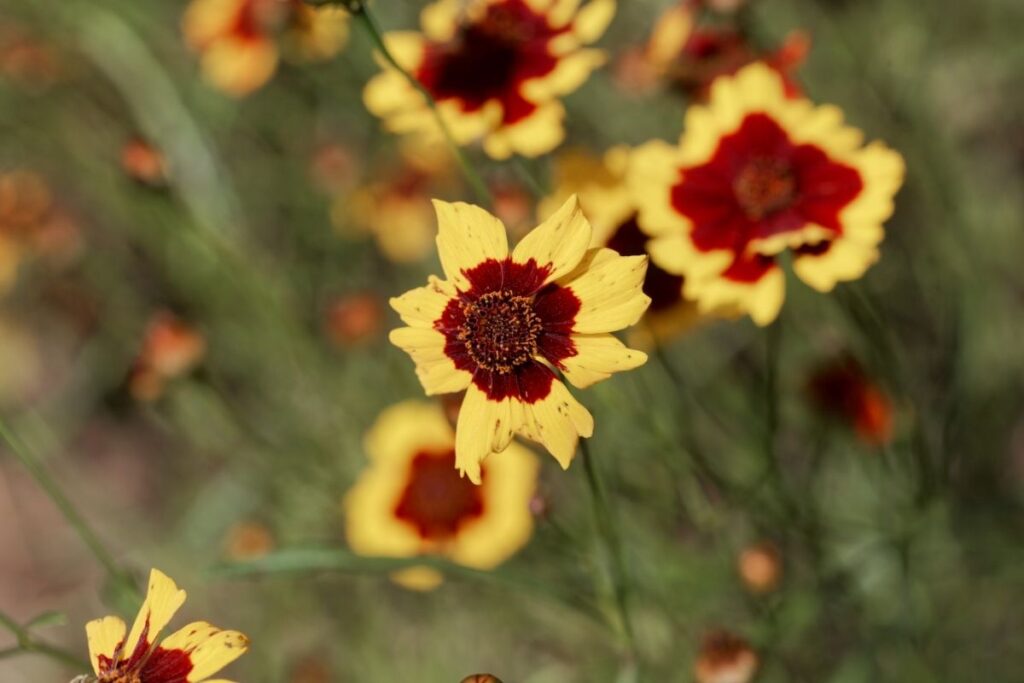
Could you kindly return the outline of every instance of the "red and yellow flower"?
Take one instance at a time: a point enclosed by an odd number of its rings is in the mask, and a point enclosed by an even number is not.
[[[348,14],[339,7],[311,7],[301,0],[193,0],[183,18],[183,31],[188,45],[201,55],[201,69],[203,76],[211,85],[228,94],[237,97],[245,96],[264,85],[275,73],[279,60],[278,38],[281,34],[286,53],[298,59],[313,61],[329,59],[342,49],[348,37]]]
[[[385,35],[386,45],[398,62],[432,94],[456,141],[463,145],[481,139],[487,154],[499,160],[513,155],[538,156],[556,147],[564,137],[563,122],[565,111],[558,97],[574,92],[605,59],[603,51],[584,47],[600,38],[614,14],[615,0],[590,0],[580,8],[580,0],[440,0],[425,8],[421,17],[422,32],[393,32]],[[368,84],[363,97],[369,110],[384,119],[387,127],[394,132],[418,134],[436,138],[441,134],[424,98],[398,71],[385,64],[385,70]]]
[[[878,141],[865,146],[861,132],[843,123],[841,110],[831,105],[817,106],[804,99],[787,99],[783,82],[775,71],[759,63],[744,68],[734,77],[723,77],[714,82],[709,103],[688,109],[685,132],[678,147],[651,141],[635,152],[629,178],[640,206],[639,224],[653,237],[648,246],[653,261],[668,272],[686,277],[684,296],[696,301],[702,312],[732,308],[749,314],[758,325],[766,325],[776,318],[784,299],[784,274],[779,263],[782,252],[789,252],[796,275],[819,292],[828,292],[839,282],[859,278],[878,258],[884,223],[893,212],[893,198],[904,180],[904,163],[901,156]]]
[[[555,161],[553,193],[540,202],[537,213],[543,218],[553,213],[573,194],[578,196],[582,210],[593,227],[591,248],[607,247],[624,256],[646,255],[646,245],[650,237],[642,229],[637,220],[637,205],[626,181],[630,152],[626,146],[609,149],[600,159],[586,151],[572,151],[561,154]],[[695,322],[697,318],[696,307],[682,296],[683,278],[668,272],[649,262],[642,291],[652,300],[644,319],[648,330],[658,340],[677,334]]]
[[[533,520],[528,504],[534,494],[539,465],[535,456],[526,448],[512,443],[501,456],[490,459],[480,468],[480,487],[461,477],[455,468],[456,437],[442,407],[433,403],[407,401],[385,409],[365,438],[365,448],[371,462],[344,499],[347,539],[352,550],[360,555],[403,558],[437,554],[464,566],[480,569],[492,569],[524,546],[532,534]],[[441,575],[429,567],[415,567],[395,573],[394,578],[405,586],[418,589],[431,589],[440,583]]]
[[[651,301],[642,291],[647,262],[645,256],[622,256],[607,248],[591,249],[592,231],[575,196],[509,251],[505,227],[497,218],[473,205],[435,201],[439,224],[437,243],[446,280],[432,277],[427,285],[390,301],[408,327],[392,330],[391,341],[411,355],[422,385],[429,395],[467,390],[457,424],[456,466],[474,482],[481,481],[481,464],[490,454],[504,451],[516,433],[543,444],[565,469],[574,456],[579,436],[591,436],[594,419],[554,374],[557,369],[576,387],[585,387],[646,362],[646,354],[627,348],[610,333],[637,323]]]
[[[156,640],[186,599],[186,593],[162,572],[153,569],[150,576],[148,593],[130,632],[126,632],[126,623],[117,616],[109,616],[89,622],[86,627],[91,662],[99,683],[227,683],[223,681],[209,681],[210,677],[245,653],[249,644],[248,638],[240,632],[220,629],[206,622],[199,621],[187,625],[157,644]]]

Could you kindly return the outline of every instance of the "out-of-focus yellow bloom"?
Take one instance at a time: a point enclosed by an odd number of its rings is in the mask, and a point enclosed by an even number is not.
[[[578,0],[439,0],[425,8],[421,16],[422,33],[396,31],[385,36],[387,47],[399,63],[431,93],[458,144],[482,140],[486,154],[501,160],[515,154],[538,157],[556,147],[564,137],[563,121],[565,110],[559,98],[577,89],[605,59],[603,51],[583,47],[599,39],[614,15],[615,0],[590,0],[581,7]],[[385,64],[385,71],[368,83],[363,97],[369,110],[384,119],[387,127],[395,133],[412,133],[437,138],[441,134],[423,96],[397,71]]]
[[[245,96],[265,84],[276,71],[279,59],[279,36],[287,54],[303,60],[323,60],[331,58],[342,49],[348,37],[348,14],[337,7],[312,7],[299,0],[192,0],[183,18],[183,31],[186,41],[200,56],[202,76],[213,86],[229,95],[237,97]]]
[[[344,499],[347,540],[353,551],[362,555],[400,558],[434,554],[471,568],[489,569],[499,565],[528,542],[534,527],[528,504],[534,493],[539,466],[536,457],[525,448],[512,443],[503,453],[488,460],[480,471],[480,487],[459,476],[455,468],[456,437],[442,409],[437,404],[409,401],[395,405],[383,412],[365,438],[365,448],[371,462]],[[428,567],[415,567],[395,573],[394,578],[407,587],[424,590],[436,587],[442,578],[438,572]]]
[[[645,255],[649,235],[643,231],[637,221],[637,204],[626,182],[630,151],[626,146],[611,148],[600,158],[585,151],[571,151],[560,154],[555,163],[553,193],[540,202],[538,209],[539,216],[543,219],[558,209],[567,198],[575,194],[579,197],[581,208],[593,227],[591,248],[606,247],[624,256]],[[632,330],[630,340],[640,345],[645,341],[636,333],[644,332],[653,335],[656,341],[671,337],[690,327],[698,318],[696,307],[682,297],[683,278],[666,272],[654,263],[648,265],[642,291],[652,300],[645,316],[646,326]]]
[[[748,683],[754,676],[759,665],[758,656],[745,640],[729,632],[719,631],[708,634],[705,638],[695,665],[695,677],[698,683]]]
[[[140,352],[134,364],[129,380],[129,390],[138,401],[154,401],[162,394],[166,382],[189,372],[200,363],[206,351],[206,341],[202,333],[166,311],[154,316],[147,327]]]
[[[159,570],[153,569],[150,576],[148,594],[129,633],[122,618],[111,616],[89,622],[86,626],[91,663],[100,683],[201,683],[245,653],[249,645],[248,637],[239,632],[220,629],[206,622],[192,622],[157,644],[156,640],[186,599],[186,592],[179,589],[173,581]]]
[[[572,462],[580,436],[589,437],[593,430],[593,416],[572,396],[554,370],[580,389],[646,363],[646,354],[626,347],[610,333],[635,325],[651,301],[641,290],[648,262],[645,256],[622,256],[607,248],[590,248],[593,232],[574,195],[510,252],[505,227],[496,217],[473,205],[435,201],[439,226],[437,245],[446,280],[430,277],[428,284],[390,301],[407,326],[391,332],[390,340],[411,355],[423,387],[429,395],[466,391],[457,423],[456,466],[474,482],[481,481],[481,464],[492,454],[506,450],[516,433],[542,444],[565,469]]]
[[[435,232],[435,221],[431,198],[454,185],[450,152],[442,144],[409,144],[401,145],[401,159],[397,165],[388,167],[380,173],[380,179],[364,183],[349,195],[343,194],[336,197],[331,210],[332,223],[343,234],[354,228],[372,235],[384,256],[394,263],[412,263],[424,260],[432,251]]]
[[[879,257],[878,246],[884,236],[883,224],[893,212],[893,198],[905,177],[902,157],[879,142],[863,145],[863,133],[844,124],[841,110],[831,105],[815,106],[809,100],[788,98],[780,75],[763,64],[753,64],[732,77],[722,77],[714,82],[709,103],[690,107],[686,117],[686,130],[678,146],[653,141],[638,149],[631,160],[630,181],[640,208],[639,223],[653,238],[648,245],[653,262],[669,272],[685,277],[684,296],[697,302],[701,313],[731,308],[747,313],[758,325],[767,325],[777,316],[784,299],[784,276],[778,259],[783,252],[790,252],[795,274],[818,291],[829,292],[838,282],[858,279]]]

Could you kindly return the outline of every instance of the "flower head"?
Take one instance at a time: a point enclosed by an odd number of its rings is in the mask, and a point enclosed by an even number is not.
[[[592,231],[575,196],[509,251],[505,229],[499,220],[476,206],[435,201],[439,221],[438,248],[446,279],[431,278],[428,285],[391,300],[391,304],[409,326],[392,331],[390,340],[412,356],[421,382],[428,395],[466,390],[457,425],[456,466],[476,483],[481,479],[480,463],[492,453],[503,452],[516,432],[543,445],[567,469],[580,436],[591,436],[594,418],[569,392],[553,371],[560,370],[573,385],[582,388],[609,377],[612,373],[637,367],[646,361],[646,354],[627,348],[610,333],[632,325],[641,317],[651,300],[641,292],[648,259],[642,256],[622,256],[606,248],[589,249]]]
[[[881,446],[891,441],[893,430],[893,410],[890,398],[867,373],[860,363],[851,357],[843,357],[822,366],[815,371],[808,383],[808,392],[812,400],[821,411],[846,422],[853,428],[862,441],[873,446]]]
[[[757,670],[759,663],[757,655],[748,643],[742,638],[726,631],[714,631],[705,637],[695,665],[695,677],[698,683],[746,683],[752,679]]]
[[[395,405],[383,412],[365,438],[365,447],[371,463],[345,497],[346,533],[351,549],[366,556],[403,557],[436,554],[462,565],[487,570],[503,562],[527,542],[534,527],[528,504],[535,491],[538,466],[536,458],[526,449],[513,443],[501,457],[486,462],[480,472],[482,486],[475,486],[455,471],[455,435],[440,405],[410,401]],[[410,588],[427,589],[437,586],[442,576],[430,568],[417,567],[397,573],[394,578]]]
[[[143,401],[155,400],[161,395],[167,381],[186,374],[199,364],[206,352],[206,340],[202,333],[168,312],[160,312],[155,315],[147,327],[140,352],[136,359],[129,379],[130,391],[136,399]]]
[[[767,325],[777,316],[784,298],[784,276],[779,263],[780,254],[789,251],[796,275],[818,291],[828,292],[839,282],[858,278],[879,258],[878,245],[884,237],[883,223],[893,212],[893,198],[904,178],[902,157],[878,141],[864,147],[861,132],[843,124],[841,111],[833,106],[815,106],[807,100],[786,98],[781,77],[763,64],[753,64],[734,76],[717,79],[708,104],[691,107],[686,118],[686,130],[677,148],[660,142],[648,143],[636,152],[629,177],[640,205],[640,225],[654,237],[648,247],[654,262],[669,272],[686,277],[684,294],[697,302],[702,312],[732,308],[748,313],[758,325]]]
[[[770,542],[760,542],[744,548],[738,557],[737,566],[742,581],[751,592],[758,593],[766,593],[775,589],[778,585],[782,575],[782,559],[778,548]]]
[[[602,51],[583,47],[601,36],[614,14],[615,0],[591,0],[579,9],[579,0],[440,0],[424,9],[421,19],[423,33],[397,32],[385,36],[387,47],[399,63],[431,93],[457,141],[462,145],[482,138],[486,153],[495,158],[506,158],[513,154],[535,156],[548,152],[560,143],[564,135],[562,121],[566,112],[558,98],[577,89],[605,59]],[[388,67],[366,87],[364,98],[368,109],[385,120],[391,131],[437,137],[440,132],[423,96],[395,69]]]
[[[646,255],[646,245],[650,237],[637,222],[637,204],[626,182],[630,151],[626,146],[609,149],[600,159],[585,151],[569,151],[556,158],[553,193],[542,201],[538,208],[539,215],[545,217],[557,210],[566,199],[574,194],[578,196],[582,210],[593,227],[591,247],[607,247],[624,256]],[[642,291],[652,300],[645,317],[648,329],[657,338],[670,337],[691,326],[697,318],[695,306],[682,298],[683,277],[668,272],[649,262]]]
[[[171,579],[154,568],[150,576],[148,593],[130,632],[126,632],[126,623],[114,615],[89,622],[86,626],[91,662],[99,683],[199,683],[206,680],[243,654],[248,649],[249,639],[240,632],[222,630],[206,622],[192,622],[157,644],[156,639],[186,599],[186,592],[179,589]]]

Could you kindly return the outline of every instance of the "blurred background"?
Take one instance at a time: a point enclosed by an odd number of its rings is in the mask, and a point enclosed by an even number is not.
[[[1024,672],[1024,347],[1024,94],[1024,6],[1017,0],[757,0],[709,3],[698,12],[712,39],[687,53],[671,79],[645,60],[643,48],[668,1],[624,0],[602,41],[610,61],[567,99],[567,141],[550,156],[503,163],[466,149],[496,198],[493,207],[515,235],[535,225],[537,200],[551,191],[561,153],[679,137],[685,105],[713,75],[761,55],[781,57],[812,100],[840,104],[851,123],[903,153],[909,171],[877,265],[862,279],[822,296],[791,280],[783,316],[768,332],[744,320],[698,320],[656,347],[648,364],[579,395],[598,420],[590,451],[601,469],[623,542],[636,651],[631,655],[615,625],[581,466],[562,472],[546,454],[533,507],[537,525],[529,544],[494,572],[449,572],[438,590],[417,593],[393,584],[387,567],[347,553],[341,500],[366,463],[361,438],[384,407],[422,394],[408,357],[385,341],[398,322],[386,302],[438,271],[429,198],[474,200],[447,151],[414,149],[388,133],[362,105],[361,88],[377,72],[371,39],[358,22],[342,22],[327,49],[308,50],[276,35],[281,60],[273,74],[220,88],[200,75],[199,58],[182,33],[183,0],[0,0],[0,412],[5,430],[54,478],[123,571],[140,580],[155,565],[189,591],[186,615],[247,632],[254,645],[225,675],[243,682],[455,681],[485,670],[507,682],[699,681],[1018,681]],[[0,454],[0,614],[32,637],[86,659],[84,621],[134,607],[8,444]],[[83,671],[17,645],[17,628],[0,629],[0,681],[64,681]],[[369,6],[384,29],[417,29],[420,1],[383,0]]]

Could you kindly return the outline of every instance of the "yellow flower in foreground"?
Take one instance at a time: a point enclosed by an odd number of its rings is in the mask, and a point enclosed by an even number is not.
[[[668,272],[685,276],[684,295],[697,302],[702,312],[725,309],[745,311],[761,326],[776,318],[784,299],[784,277],[778,258],[788,250],[796,275],[818,291],[828,292],[839,282],[859,278],[879,257],[878,246],[884,236],[883,224],[893,212],[893,198],[904,178],[904,164],[900,155],[878,142],[863,147],[863,133],[843,124],[841,109],[830,105],[816,106],[804,99],[787,99],[782,77],[762,63],[743,68],[736,76],[716,79],[707,106],[691,106],[686,117],[686,129],[678,147],[651,141],[634,153],[629,176],[640,206],[640,226],[654,238],[648,246],[653,262]]]
[[[424,8],[421,18],[423,33],[395,32],[385,35],[386,45],[399,63],[431,93],[457,141],[462,145],[482,138],[486,154],[499,159],[515,154],[538,156],[556,147],[563,139],[564,108],[558,98],[576,90],[605,59],[603,51],[582,47],[599,39],[615,13],[615,0],[591,0],[581,7],[577,0],[441,0]],[[389,66],[366,86],[364,100],[370,111],[384,119],[389,130],[438,137],[437,125],[422,95],[397,71]]]
[[[110,616],[89,622],[86,626],[91,662],[99,683],[197,683],[205,681],[247,651],[249,642],[246,636],[236,631],[225,631],[205,622],[192,622],[157,644],[156,639],[186,599],[186,592],[179,589],[171,579],[154,568],[150,576],[148,593],[131,630],[126,636],[126,624],[121,618]],[[228,683],[222,680],[211,683]]]
[[[557,368],[573,385],[582,388],[609,377],[612,373],[641,366],[647,355],[627,348],[610,333],[637,323],[651,301],[642,291],[647,262],[646,256],[621,256],[608,248],[589,249],[592,231],[575,196],[523,239],[510,254],[504,224],[484,210],[468,204],[435,201],[439,225],[437,244],[446,280],[431,277],[428,284],[390,301],[408,327],[393,330],[389,339],[412,356],[422,386],[429,395],[466,390],[457,425],[456,466],[478,484],[481,478],[480,463],[492,453],[503,452],[516,432],[544,445],[565,469],[574,456],[579,436],[590,437],[594,420],[552,371]]]
[[[637,204],[626,182],[626,174],[631,152],[626,146],[618,146],[609,150],[600,158],[585,151],[572,151],[561,154],[555,161],[554,192],[539,203],[538,214],[543,218],[553,213],[570,196],[577,193],[583,211],[593,228],[591,247],[607,247],[625,256],[645,255],[649,235],[643,231],[637,220]],[[669,273],[651,262],[647,269],[642,291],[652,299],[645,317],[646,328],[634,330],[628,339],[639,345],[642,341],[640,332],[650,333],[656,340],[672,337],[693,325],[698,317],[695,306],[683,298],[683,277]]]
[[[502,455],[487,461],[481,470],[482,486],[473,485],[455,471],[455,435],[440,405],[407,400],[384,411],[364,439],[370,465],[345,497],[347,539],[354,552],[367,556],[406,557],[435,553],[470,568],[492,569],[525,545],[532,533],[533,523],[528,504],[535,491],[538,461],[527,449],[513,443]],[[441,580],[440,574],[430,568],[420,567],[399,572],[393,577],[408,588],[433,589]]]

